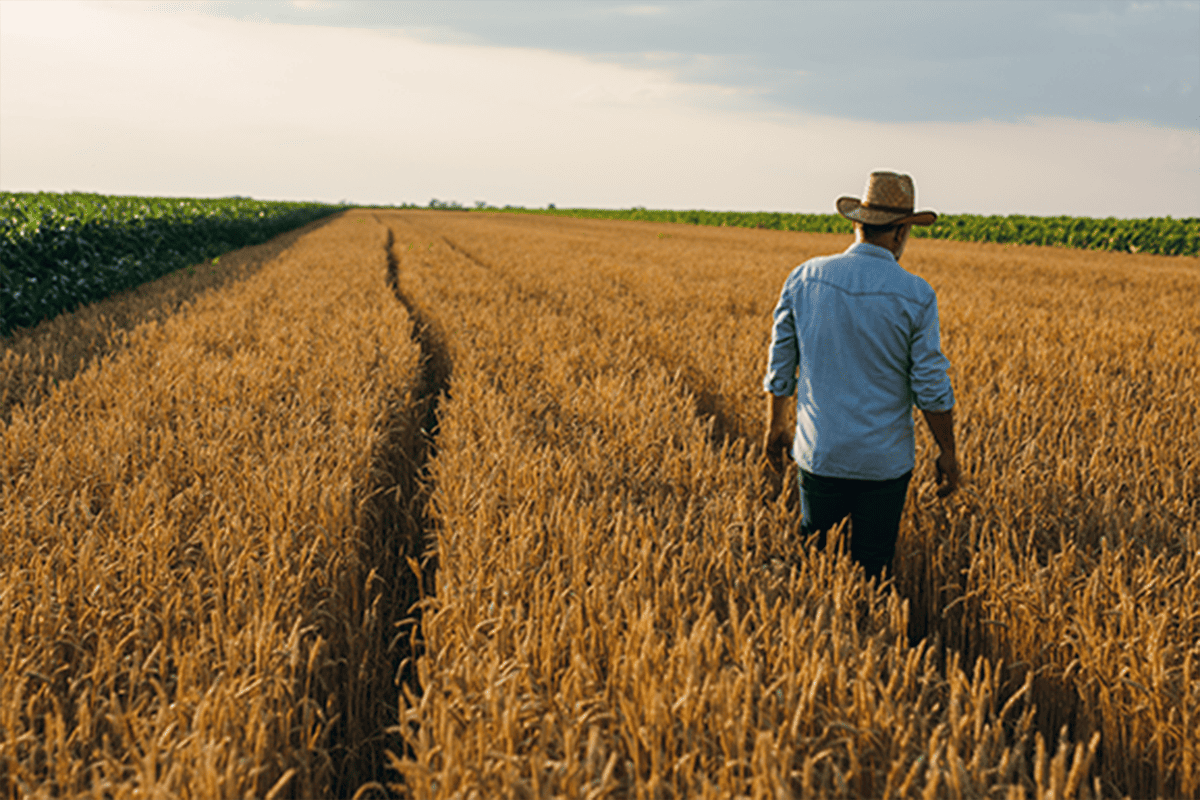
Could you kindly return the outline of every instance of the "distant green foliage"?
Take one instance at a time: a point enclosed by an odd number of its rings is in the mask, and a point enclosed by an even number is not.
[[[941,215],[933,226],[913,228],[913,237],[967,241],[1061,246],[1074,248],[1191,256],[1200,255],[1200,218],[1099,219],[1080,217]],[[499,211],[585,218],[632,220],[811,232],[852,233],[852,222],[836,214],[794,214],[774,212],[736,212],[653,210],[637,207],[629,209],[529,209],[507,206]]]
[[[298,202],[270,202],[237,197],[216,199],[156,198],[75,193],[0,193],[0,336],[15,328],[30,326],[41,320],[237,248],[261,242],[343,208],[325,204]]]
[[[1067,217],[946,215],[940,216],[933,226],[914,228],[914,236],[971,241],[1058,246],[1071,248],[1193,256],[1200,255],[1200,219],[1167,217],[1134,219]]]
[[[456,201],[444,201],[434,198],[430,200],[427,208],[437,210],[453,210],[457,211],[466,210],[464,206]],[[410,207],[406,205],[402,207]]]

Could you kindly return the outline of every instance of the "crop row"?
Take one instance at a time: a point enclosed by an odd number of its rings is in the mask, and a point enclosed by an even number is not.
[[[113,293],[240,247],[256,244],[338,210],[338,206],[301,202],[271,202],[240,198],[202,199],[129,197],[79,193],[2,193],[0,202],[0,336]]]
[[[1166,217],[1133,219],[1070,217],[1041,217],[1021,215],[996,215],[944,214],[933,225],[913,227],[913,237],[972,242],[1053,246],[1083,249],[1188,256],[1200,255],[1200,218],[1176,218]],[[852,222],[836,214],[797,214],[774,212],[731,212],[696,210],[656,210],[637,207],[630,209],[532,209],[504,207],[503,212],[615,220],[631,220],[822,233],[852,233]]]
[[[904,263],[940,291],[945,345],[954,368],[966,486],[945,504],[930,491],[931,442],[922,437],[891,589],[865,583],[850,563],[808,550],[795,534],[795,515],[759,455],[769,312],[794,263],[841,245],[828,237],[495,215],[380,212],[395,236],[400,290],[438,326],[454,366],[431,473],[439,575],[424,616],[419,690],[406,695],[400,716],[408,754],[394,761],[411,796],[1010,796],[1190,796],[1200,789],[1200,526],[1194,441],[1200,334],[1190,309],[1200,278],[1193,267],[1150,257],[1061,251],[1003,251],[947,242],[913,242]]]
[[[406,461],[419,438],[413,415],[421,358],[405,311],[386,286],[386,231],[369,219],[338,219],[307,235],[257,272],[200,296],[159,322],[137,326],[110,352],[36,401],[15,405],[0,434],[0,797],[345,797],[379,769],[378,732],[394,718],[394,674],[402,652],[387,650],[397,633],[391,625],[416,598],[406,556],[419,553],[412,536],[413,469]]]

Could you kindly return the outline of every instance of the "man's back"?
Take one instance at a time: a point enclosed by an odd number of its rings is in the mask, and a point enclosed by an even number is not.
[[[797,421],[794,456],[801,469],[825,476],[866,480],[889,480],[913,469],[914,452],[912,405],[931,411],[947,411],[955,402],[946,371],[948,364],[940,349],[936,295],[924,280],[902,269],[888,249],[860,241],[841,254],[812,259],[793,271],[786,282],[777,307],[769,368],[764,387],[775,395],[797,394]]]
[[[775,310],[768,370],[764,383],[768,396],[764,456],[777,471],[785,448],[790,448],[799,468],[801,534],[824,548],[826,532],[843,519],[850,517],[850,555],[870,577],[880,577],[893,557],[915,458],[911,405],[919,406],[941,451],[935,463],[939,497],[947,497],[958,487],[959,473],[954,434],[954,398],[940,344],[936,295],[925,281],[904,271],[898,264],[913,226],[934,224],[936,212],[915,210],[915,188],[910,176],[886,170],[871,173],[862,199],[844,195],[836,201],[837,212],[854,223],[855,243],[842,254],[809,260],[789,275]],[[789,425],[789,397],[796,393],[795,429]]]

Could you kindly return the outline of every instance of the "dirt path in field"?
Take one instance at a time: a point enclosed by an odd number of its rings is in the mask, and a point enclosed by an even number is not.
[[[394,231],[389,226],[387,236],[387,284],[399,302],[404,306],[412,320],[410,336],[420,347],[422,358],[421,374],[414,400],[407,413],[411,425],[416,425],[406,454],[404,483],[411,490],[403,495],[409,499],[406,518],[411,529],[410,540],[416,546],[413,552],[420,562],[418,595],[433,591],[436,568],[436,555],[433,548],[434,534],[426,509],[432,488],[426,479],[427,466],[437,453],[438,413],[440,403],[448,395],[453,368],[444,332],[430,312],[400,290]],[[420,608],[413,610],[415,627],[410,640],[410,655],[415,656],[420,644]],[[410,685],[416,685],[414,669],[415,658],[411,658],[398,679]]]
[[[394,337],[413,340],[420,349],[420,372],[383,424],[386,435],[372,455],[372,484],[366,517],[370,522],[363,538],[361,580],[374,628],[365,652],[350,650],[338,656],[339,661],[364,665],[345,678],[343,707],[354,709],[361,698],[371,706],[359,712],[375,722],[343,726],[332,731],[330,751],[341,754],[332,795],[362,798],[391,797],[386,787],[397,779],[388,767],[387,751],[403,751],[385,730],[395,725],[399,694],[406,685],[413,692],[420,691],[415,666],[423,648],[421,600],[433,593],[436,568],[433,525],[426,511],[432,489],[427,468],[437,453],[438,409],[449,390],[452,366],[444,336],[431,311],[401,290],[393,224],[374,213],[358,211],[360,215],[387,230],[381,261],[386,261],[386,270],[379,275],[381,291],[390,293],[407,313],[411,326],[393,332]],[[353,629],[360,621],[349,617],[340,623]]]

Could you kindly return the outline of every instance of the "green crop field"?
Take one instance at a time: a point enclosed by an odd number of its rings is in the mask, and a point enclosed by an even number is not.
[[[136,285],[239,247],[259,243],[344,207],[310,202],[271,202],[238,197],[214,199],[137,197],[78,193],[0,193],[0,335]]]
[[[1072,217],[1062,216],[1053,217],[945,214],[929,227],[913,227],[913,237],[975,242],[1057,246],[1084,249],[1189,256],[1200,255],[1200,219],[1167,217],[1132,219]],[[813,233],[852,233],[852,222],[836,214],[793,214],[777,212],[729,212],[698,210],[656,210],[637,207],[629,209],[598,209],[564,208],[530,209],[507,207],[501,211],[585,218],[632,220],[797,231]]]

